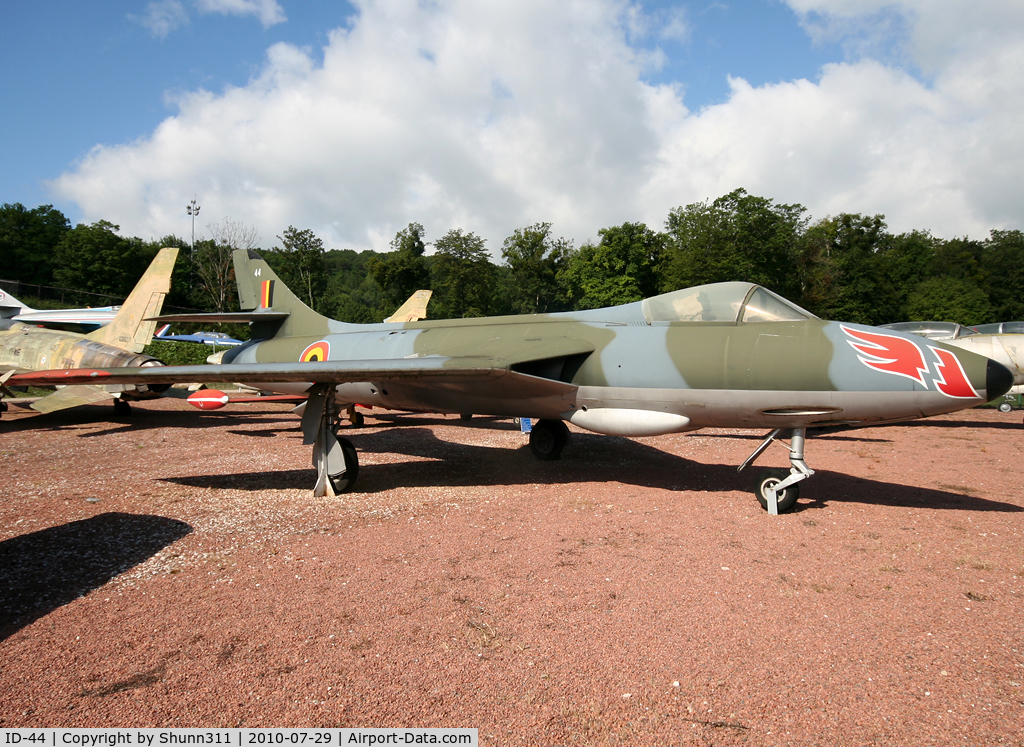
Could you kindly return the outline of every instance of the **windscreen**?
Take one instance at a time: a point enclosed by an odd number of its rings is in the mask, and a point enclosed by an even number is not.
[[[750,295],[745,305],[741,321],[746,323],[786,321],[799,321],[814,317],[810,313],[781,297],[762,287],[758,286]]]

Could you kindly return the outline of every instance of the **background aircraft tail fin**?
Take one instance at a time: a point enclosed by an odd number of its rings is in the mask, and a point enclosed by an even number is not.
[[[427,318],[427,313],[426,308],[432,294],[432,290],[416,290],[403,305],[390,316],[383,321],[387,323],[400,323],[418,321]]]
[[[278,335],[285,336],[302,335],[313,336],[329,333],[332,327],[346,326],[341,322],[335,322],[313,310],[293,293],[278,277],[265,260],[252,250],[239,249],[232,253],[240,306],[243,311],[266,312],[287,312],[287,318],[270,322],[252,322],[252,339],[264,339]]]
[[[100,328],[87,335],[88,339],[108,344],[140,354],[143,349],[152,339],[157,322],[145,320],[159,315],[165,297],[170,290],[171,276],[178,252],[178,248],[163,248],[158,253],[140,280],[136,285],[109,325]]]

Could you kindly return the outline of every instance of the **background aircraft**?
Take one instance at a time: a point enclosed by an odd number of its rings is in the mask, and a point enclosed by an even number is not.
[[[936,340],[941,340],[949,345],[973,352],[997,361],[1010,370],[1014,378],[1014,388],[1024,386],[1024,334],[1011,332],[1018,323],[1014,322],[991,325],[980,325],[986,328],[987,334],[981,332],[980,328],[974,328],[950,322],[901,322],[883,326],[886,328],[923,336]],[[1005,331],[1001,333],[994,333],[996,327]]]
[[[10,294],[0,289],[0,320],[15,321],[57,329],[80,332],[88,332],[110,323],[121,306],[109,306],[105,307],[51,310],[39,310],[29,307]]]
[[[1006,322],[976,325],[971,328],[980,334],[1024,334],[1024,321],[1012,321]]]
[[[110,323],[85,335],[65,331],[43,328],[11,320],[0,320],[0,374],[11,382],[20,373],[56,368],[97,367],[120,367],[131,368],[163,365],[160,361],[140,353],[152,338],[156,323],[148,318],[159,314],[165,297],[170,289],[171,275],[178,250],[174,248],[163,248],[158,254]],[[129,400],[152,398],[169,387],[158,384],[119,384],[115,386],[99,387],[87,382],[78,382],[71,387],[68,382],[50,380],[47,385],[62,385],[61,389],[32,403],[31,408],[44,412],[110,399],[119,413],[130,411]]]
[[[1013,380],[1003,365],[946,344],[888,330],[821,320],[760,286],[736,281],[689,288],[617,307],[552,314],[357,325],[326,319],[300,302],[256,253],[239,250],[233,256],[242,312],[161,317],[162,321],[249,321],[252,341],[226,351],[220,365],[55,371],[15,376],[11,381],[128,384],[234,381],[288,394],[308,394],[301,422],[305,442],[313,445],[317,495],[350,491],[359,474],[355,446],[336,434],[341,408],[354,402],[404,410],[537,418],[530,437],[530,447],[540,459],[558,459],[570,436],[564,420],[596,433],[626,436],[651,436],[708,427],[767,428],[771,432],[741,466],[743,470],[786,432],[791,470],[766,472],[758,479],[755,494],[771,514],[793,506],[800,482],[814,474],[804,461],[804,442],[809,428],[839,424],[876,424],[945,413],[977,405],[1007,391]]]
[[[166,323],[155,333],[155,339],[166,341],[172,341],[189,342],[210,345],[216,348],[217,346],[228,347],[243,344],[243,341],[236,339],[225,333],[203,331],[190,334],[180,335],[169,334],[168,331],[171,325]]]

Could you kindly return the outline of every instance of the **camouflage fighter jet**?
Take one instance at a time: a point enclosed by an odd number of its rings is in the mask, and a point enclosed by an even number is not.
[[[110,323],[85,335],[41,327],[9,320],[0,320],[0,374],[13,386],[18,373],[58,368],[143,367],[163,365],[159,360],[141,354],[144,347],[152,338],[157,323],[147,319],[160,313],[164,299],[170,288],[171,275],[178,250],[174,248],[163,248],[158,254]],[[129,400],[154,398],[169,387],[158,384],[152,386],[142,383],[101,387],[88,384],[64,386],[54,393],[36,401],[31,407],[43,413],[113,398],[116,411],[123,414],[130,411]],[[6,408],[0,397],[0,411]],[[49,385],[70,383],[50,381]]]
[[[764,288],[751,283],[731,282],[688,288],[617,307],[553,314],[357,325],[326,319],[300,302],[255,252],[235,251],[234,263],[242,313],[161,317],[161,321],[249,321],[252,341],[227,351],[221,365],[53,371],[13,378],[34,383],[49,381],[133,384],[234,381],[280,392],[310,396],[301,421],[306,443],[312,444],[318,496],[351,490],[359,473],[356,450],[348,440],[337,436],[338,413],[351,402],[405,410],[538,418],[530,437],[530,447],[540,459],[558,459],[570,436],[565,421],[600,434],[650,436],[715,427],[768,429],[770,433],[739,468],[747,467],[774,442],[787,433],[791,470],[768,472],[758,480],[755,494],[771,514],[794,506],[800,483],[814,474],[803,459],[807,429],[838,424],[877,424],[946,413],[983,403],[1008,390],[1013,378],[1004,366],[978,355],[918,337],[864,326],[822,320]]]

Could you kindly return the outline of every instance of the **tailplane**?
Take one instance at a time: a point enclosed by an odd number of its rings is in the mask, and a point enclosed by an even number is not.
[[[109,325],[100,328],[86,335],[88,339],[112,345],[136,353],[141,353],[143,349],[152,339],[157,323],[151,318],[159,315],[164,299],[170,290],[172,272],[178,252],[178,248],[163,248],[158,253],[140,280],[136,285]]]

